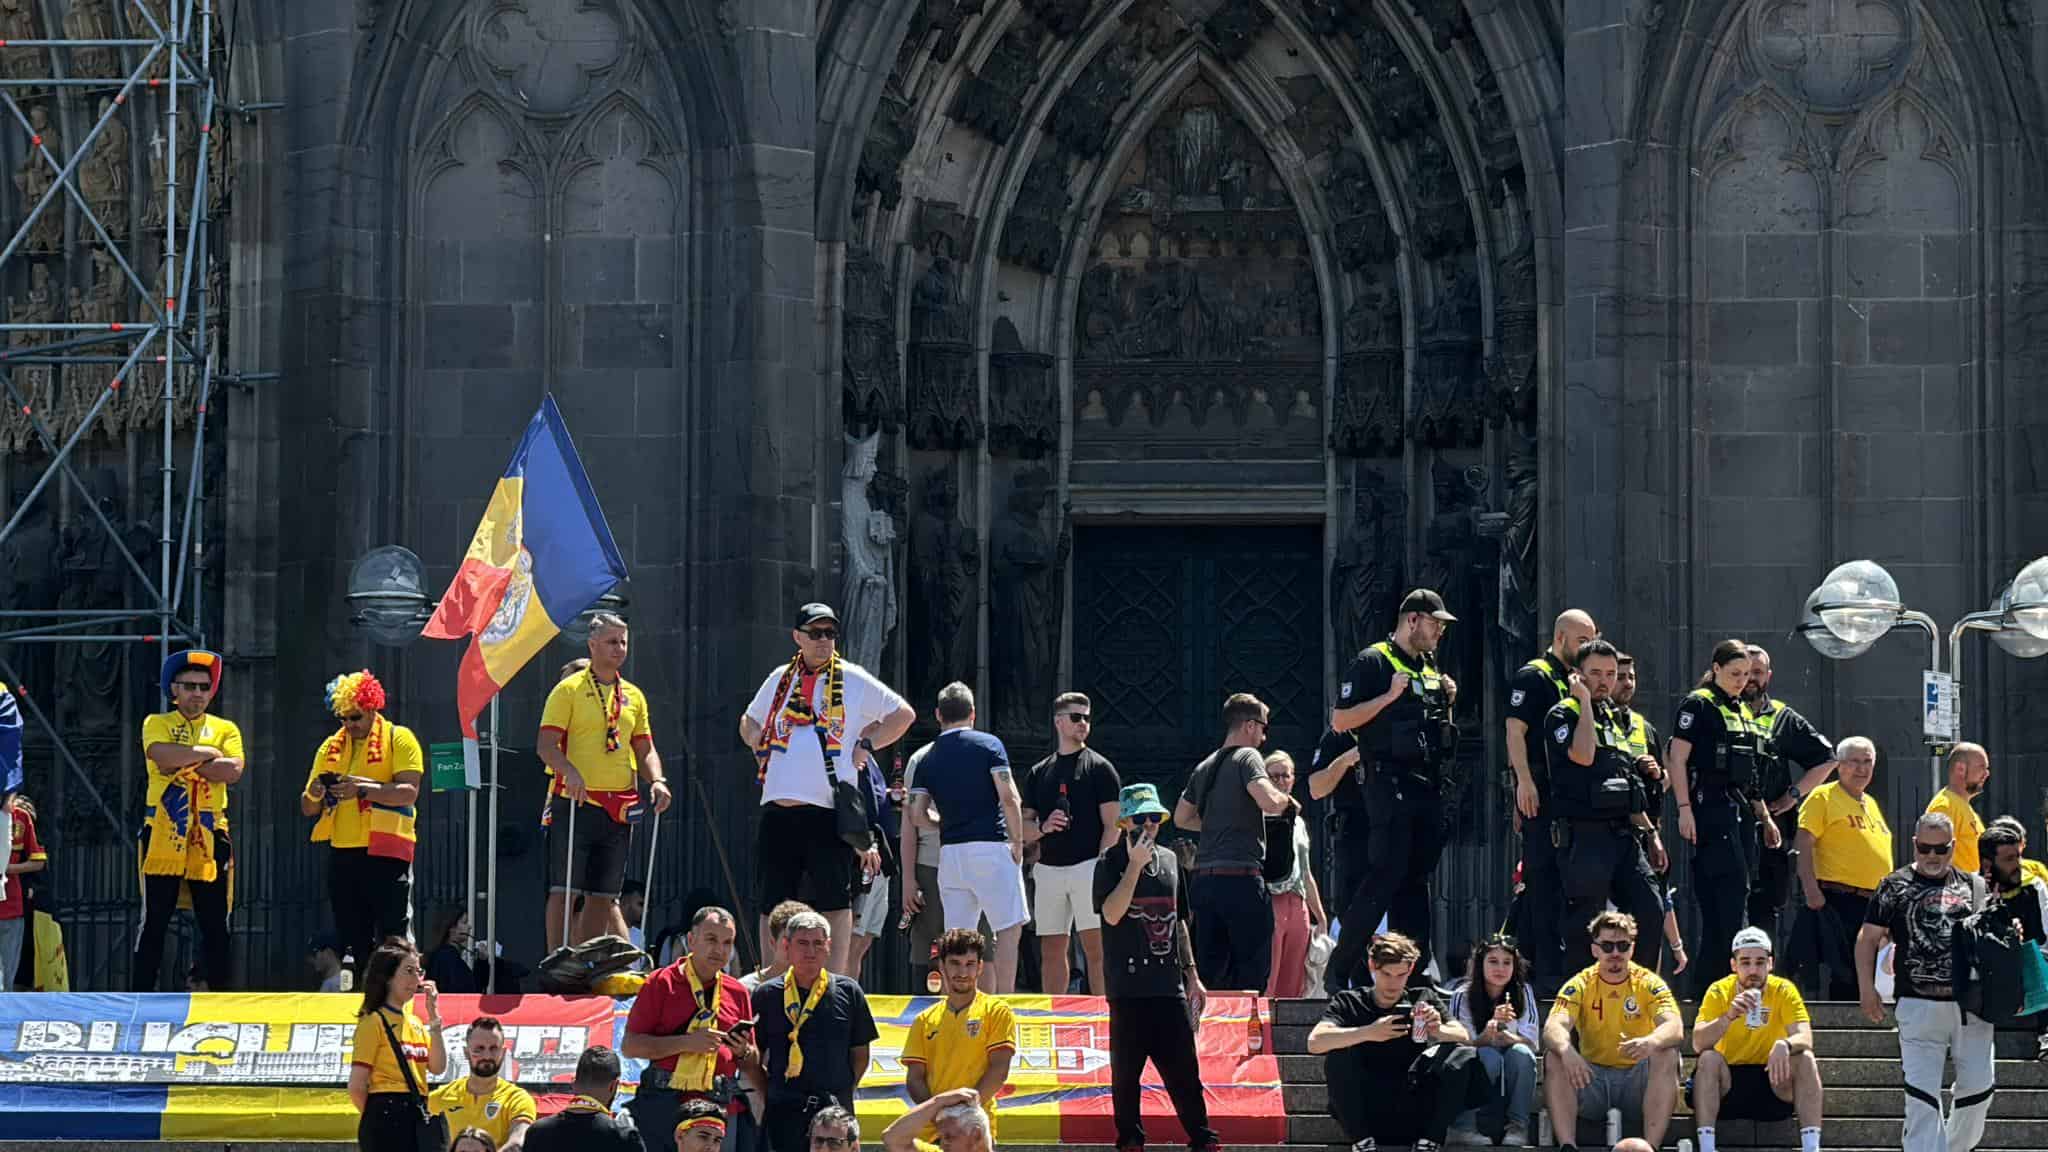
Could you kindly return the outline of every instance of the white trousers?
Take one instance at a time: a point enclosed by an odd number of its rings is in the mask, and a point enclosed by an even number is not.
[[[1896,1005],[1905,1088],[1904,1152],[1972,1152],[1982,1138],[1995,1082],[1993,1024],[1964,1014],[1956,1003],[1901,996]],[[1941,1105],[1944,1060],[1952,1056],[1955,1067],[1954,1105],[1944,1124]]]

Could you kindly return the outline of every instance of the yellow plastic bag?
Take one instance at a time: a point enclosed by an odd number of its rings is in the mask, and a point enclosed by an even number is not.
[[[34,990],[38,992],[70,992],[67,957],[64,949],[61,927],[48,912],[37,910],[34,915],[33,935],[36,961],[34,981]]]

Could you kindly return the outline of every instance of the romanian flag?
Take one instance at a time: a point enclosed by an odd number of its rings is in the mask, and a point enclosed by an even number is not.
[[[423,634],[439,640],[475,636],[458,674],[458,703],[470,786],[477,786],[475,718],[513,675],[559,633],[563,624],[584,611],[626,576],[626,569],[555,402],[548,395],[529,424],[484,513],[462,563]]]

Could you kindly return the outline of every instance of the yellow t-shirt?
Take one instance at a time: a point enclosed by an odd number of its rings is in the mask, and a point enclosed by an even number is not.
[[[1602,981],[1597,963],[1568,980],[1553,1003],[1552,1014],[1566,1013],[1578,1033],[1580,1053],[1589,1063],[1612,1068],[1629,1068],[1633,1063],[1619,1051],[1622,1042],[1643,1037],[1654,1031],[1659,1014],[1679,1015],[1677,1003],[1667,984],[1651,970],[1631,962],[1628,981],[1615,985]]]
[[[1789,980],[1774,975],[1767,978],[1762,997],[1763,1026],[1752,1030],[1745,1015],[1735,1019],[1714,1047],[1730,1065],[1760,1065],[1767,1062],[1771,1049],[1778,1041],[1788,1039],[1790,1024],[1810,1022],[1810,1015],[1798,990]],[[1736,994],[1738,978],[1732,974],[1713,983],[1702,998],[1695,1026],[1717,1019],[1726,1013]]]
[[[381,719],[372,740],[346,742],[345,750],[333,761],[328,758],[332,736],[317,749],[304,788],[310,790],[319,774],[330,772],[388,783],[401,773],[423,774],[424,758],[421,746],[411,729]],[[369,845],[371,815],[352,800],[327,809],[322,819],[331,818],[329,845],[333,848],[363,848]],[[369,745],[379,739],[385,743],[377,762],[369,762]]]
[[[1800,805],[1797,826],[1815,837],[1814,864],[1816,879],[1873,891],[1893,869],[1893,837],[1876,800],[1866,792],[1860,802],[1842,789],[1838,781],[1820,785]]]
[[[2031,859],[2023,858],[2021,862],[2021,870],[2023,882],[2030,883],[2037,880],[2048,881],[2048,865]]]
[[[242,735],[235,723],[210,714],[204,714],[195,722],[187,721],[181,713],[174,711],[149,715],[143,722],[141,740],[144,753],[155,744],[166,743],[187,746],[207,746],[220,750],[227,758],[244,759]],[[144,764],[147,773],[145,803],[152,808],[157,804],[170,779],[156,764]],[[226,787],[211,788],[212,808],[219,816],[219,822],[224,828],[228,803]]]
[[[901,1055],[901,1062],[925,1064],[927,1086],[933,1095],[959,1088],[976,1087],[989,1065],[992,1053],[1016,1049],[1014,1016],[1007,1002],[978,991],[974,1000],[964,1011],[952,1012],[943,998],[918,1015],[909,1029]],[[992,1098],[982,1101],[994,1128],[996,1101]],[[924,1135],[928,1138],[936,1134],[928,1128]]]
[[[510,1138],[514,1125],[522,1121],[531,1124],[538,1118],[534,1098],[525,1089],[500,1077],[489,1096],[476,1096],[469,1091],[469,1079],[465,1077],[435,1089],[430,1096],[430,1109],[433,1113],[447,1115],[450,1136],[470,1127],[481,1128],[491,1134],[494,1144],[502,1148]]]
[[[1968,800],[1945,787],[1936,793],[1925,812],[1930,814],[1938,812],[1947,816],[1954,827],[1955,845],[1951,858],[1952,866],[1967,874],[1979,873],[1980,861],[1978,841],[1984,827],[1984,823]]]
[[[635,787],[636,767],[633,744],[652,740],[646,695],[621,675],[616,686],[598,684],[587,670],[558,683],[548,695],[541,722],[542,733],[559,733],[569,761],[581,775],[587,788],[597,791],[622,791]],[[617,701],[619,748],[615,751],[607,750],[607,719],[614,702],[614,692],[624,692],[624,698]]]
[[[429,1090],[428,1071],[431,1037],[424,1023],[416,1018],[408,1004],[401,1019],[388,1008],[358,1018],[353,1040],[351,1065],[370,1068],[369,1094],[405,1093],[409,1090],[380,1016],[388,1020],[412,1066],[414,1080],[423,1092]]]

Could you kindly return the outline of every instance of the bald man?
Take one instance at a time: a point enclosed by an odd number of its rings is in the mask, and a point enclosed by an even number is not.
[[[1991,774],[1987,749],[1976,743],[1960,742],[1951,749],[1946,761],[1948,778],[1946,786],[1933,797],[1926,810],[1927,814],[1939,813],[1949,818],[1955,833],[1954,867],[1968,876],[1980,873],[1978,841],[1984,830],[1984,822],[1973,806],[1974,799],[1984,791]]]
[[[1555,825],[1549,803],[1543,719],[1550,709],[1569,697],[1574,658],[1581,645],[1599,635],[1596,623],[1584,610],[1569,609],[1555,619],[1550,647],[1510,677],[1506,725],[1506,747],[1516,781],[1515,805],[1523,841],[1522,892],[1515,928],[1524,953],[1530,960],[1533,984],[1541,997],[1554,997],[1566,976],[1562,924],[1564,912],[1561,848],[1554,837]]]

